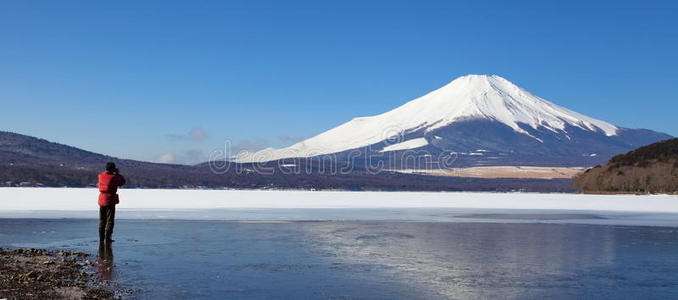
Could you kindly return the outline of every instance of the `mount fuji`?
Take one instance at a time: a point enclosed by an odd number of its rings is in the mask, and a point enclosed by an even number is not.
[[[498,75],[467,75],[456,79],[442,87],[392,110],[379,115],[355,118],[337,127],[286,148],[278,149],[269,148],[253,153],[240,153],[232,159],[240,163],[312,158],[369,163],[380,162],[389,168],[418,168],[425,159],[427,167],[442,168],[441,157],[454,157],[454,167],[493,166],[543,166],[584,167],[603,163],[612,156],[648,144],[672,137],[666,134],[644,129],[627,129],[573,111],[534,95]]]

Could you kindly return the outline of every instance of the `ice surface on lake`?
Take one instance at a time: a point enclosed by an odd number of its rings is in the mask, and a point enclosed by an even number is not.
[[[544,209],[619,211],[678,213],[678,197],[667,195],[594,195],[569,194],[509,193],[435,192],[356,192],[334,191],[276,191],[254,190],[167,190],[145,189],[123,189],[119,191],[120,199],[119,209],[202,209],[225,208],[438,208]],[[0,188],[0,210],[92,210],[97,209],[98,190],[88,188]]]
[[[120,191],[121,202],[118,206],[118,218],[139,219],[241,220],[293,221],[308,220],[390,220],[464,222],[539,222],[603,224],[678,226],[678,197],[666,195],[591,195],[569,194],[507,193],[439,192],[352,192],[330,191],[273,191],[251,190],[172,190],[124,189]],[[0,218],[96,218],[98,190],[86,188],[0,188]],[[488,219],[487,214],[498,217]],[[539,214],[550,214],[543,218]]]

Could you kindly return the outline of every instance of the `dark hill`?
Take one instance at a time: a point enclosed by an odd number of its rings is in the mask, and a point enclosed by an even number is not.
[[[575,178],[575,185],[580,191],[588,193],[630,192],[637,193],[678,193],[678,138],[674,138],[655,143],[611,158],[605,166],[598,166],[588,170]]]

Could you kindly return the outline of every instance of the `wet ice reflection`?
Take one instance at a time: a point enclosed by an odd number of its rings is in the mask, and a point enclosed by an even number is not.
[[[616,236],[614,227],[597,227],[593,230],[588,226],[535,225],[525,224],[457,224],[433,223],[406,223],[394,224],[379,222],[349,224],[327,223],[304,227],[315,246],[336,259],[339,265],[347,268],[375,270],[386,278],[425,292],[426,297],[438,298],[475,299],[482,297],[520,298],[531,295],[535,296],[557,287],[574,296],[579,295],[579,286],[605,282],[615,285],[606,278],[596,277],[597,272],[611,267],[616,258]]]
[[[98,255],[95,263],[95,267],[97,275],[101,278],[109,281],[114,279],[114,260],[112,247],[112,243],[99,242]]]
[[[250,299],[420,299],[537,298],[642,298],[648,294],[656,298],[678,298],[678,228],[541,224],[457,223],[396,222],[388,221],[337,222],[256,222],[125,220],[118,222],[114,249],[99,248],[96,232],[96,220],[72,220],[0,219],[0,246],[64,248],[98,254],[98,273],[113,280],[115,284],[135,291],[134,296],[142,299],[183,298],[220,299],[227,298]]]

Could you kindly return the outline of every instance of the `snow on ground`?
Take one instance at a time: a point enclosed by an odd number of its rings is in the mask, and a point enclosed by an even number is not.
[[[424,138],[417,138],[415,139],[409,140],[395,144],[384,147],[380,152],[384,152],[400,150],[414,149],[428,145],[428,141]]]
[[[143,189],[123,189],[119,191],[121,201],[118,208],[131,210],[154,209],[179,210],[188,209],[265,209],[288,208],[326,209],[337,208],[455,208],[567,210],[678,213],[678,196],[662,195],[591,195],[569,194],[507,193],[435,192],[355,192],[333,191],[274,191],[252,190],[165,190]],[[72,211],[97,210],[98,190],[89,188],[0,188],[0,212],[55,210]]]

